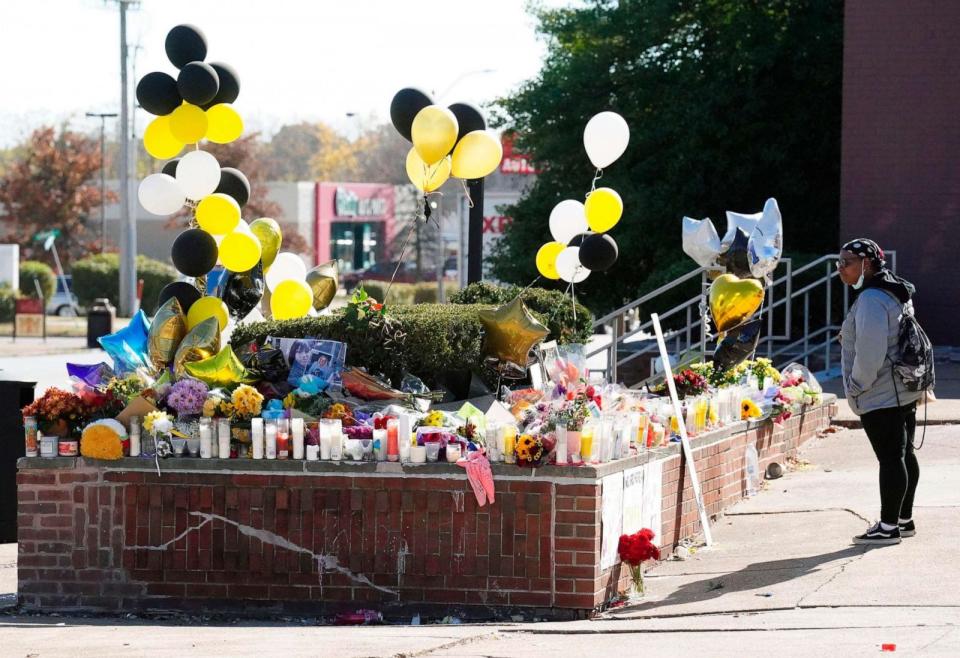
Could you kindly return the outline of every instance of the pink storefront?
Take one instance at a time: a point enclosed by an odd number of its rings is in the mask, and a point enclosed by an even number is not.
[[[315,253],[315,263],[322,263],[334,258],[339,261],[341,272],[349,272],[365,268],[388,259],[386,249],[393,237],[395,230],[395,193],[393,185],[385,184],[321,182],[316,185]]]

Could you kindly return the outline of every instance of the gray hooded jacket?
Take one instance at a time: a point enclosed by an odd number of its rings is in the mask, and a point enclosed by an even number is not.
[[[855,414],[860,415],[880,409],[908,405],[921,399],[924,393],[908,391],[899,377],[894,379],[892,365],[897,356],[900,319],[904,313],[913,313],[912,296],[915,290],[913,285],[887,270],[883,270],[874,276],[852,305],[842,325],[841,336],[843,383],[847,401]]]

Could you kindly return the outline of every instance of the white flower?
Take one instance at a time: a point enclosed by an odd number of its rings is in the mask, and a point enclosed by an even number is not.
[[[153,428],[155,433],[164,434],[169,433],[172,429],[172,422],[169,417],[158,418],[158,419],[154,421]]]

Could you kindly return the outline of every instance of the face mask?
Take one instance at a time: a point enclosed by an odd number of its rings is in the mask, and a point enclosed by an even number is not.
[[[861,260],[861,273],[858,279],[852,286],[853,289],[857,290],[861,289],[864,283],[864,260]]]

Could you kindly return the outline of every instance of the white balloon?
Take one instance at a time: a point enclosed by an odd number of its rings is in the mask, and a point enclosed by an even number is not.
[[[582,265],[579,258],[580,247],[567,247],[557,256],[556,263],[556,268],[562,280],[571,283],[578,283],[586,279],[590,274],[590,270]]]
[[[623,117],[615,112],[606,111],[593,116],[588,122],[584,131],[584,144],[588,157],[595,167],[604,168],[616,161],[625,151],[629,142],[630,133],[628,125]]]
[[[584,204],[579,201],[567,199],[557,204],[550,213],[549,222],[550,231],[555,241],[566,244],[577,235],[587,232],[589,228],[585,214]]]
[[[289,252],[280,252],[265,275],[265,283],[272,292],[276,286],[283,281],[291,279],[302,281],[306,278],[307,270],[303,260],[298,256]]]
[[[148,212],[158,215],[167,215],[177,212],[184,204],[186,199],[183,191],[174,178],[166,174],[156,173],[148,176],[139,184],[138,197],[140,203]]]
[[[179,160],[176,170],[176,179],[187,198],[197,201],[208,195],[213,194],[219,184],[221,175],[220,166],[215,157],[208,152],[196,150],[190,152]]]

